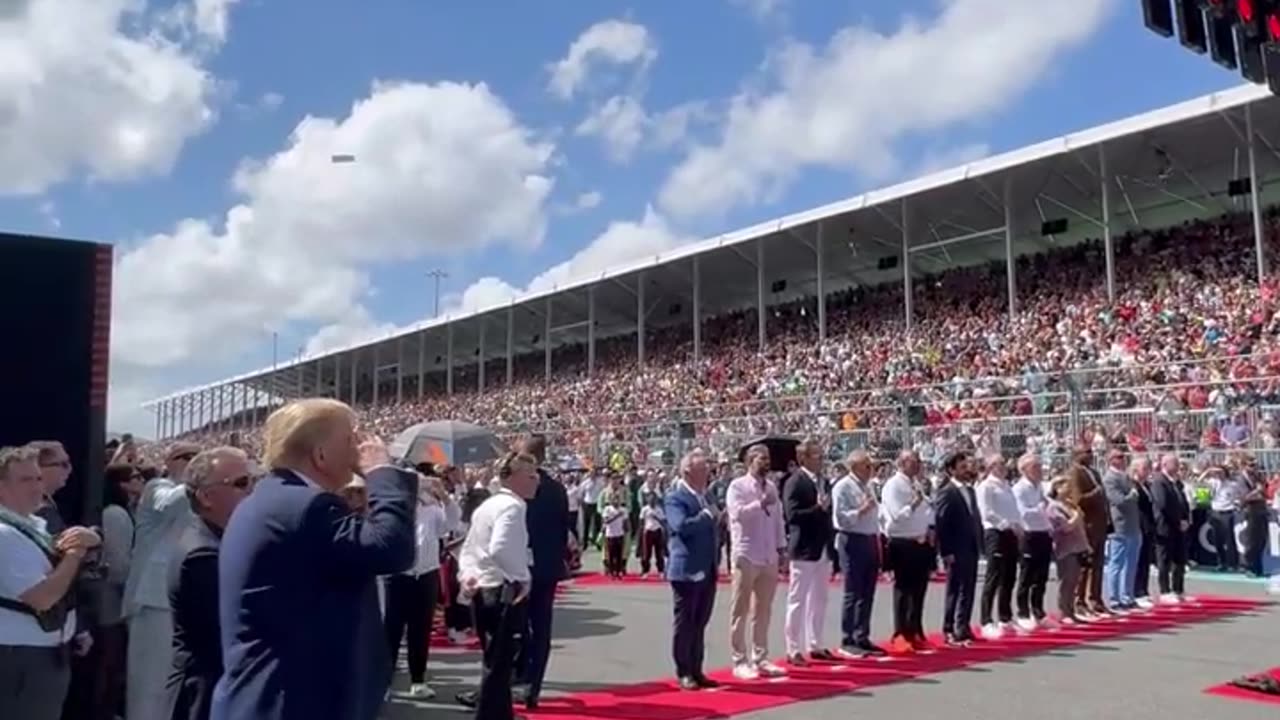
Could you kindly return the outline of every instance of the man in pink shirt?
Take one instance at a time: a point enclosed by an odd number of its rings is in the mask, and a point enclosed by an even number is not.
[[[731,643],[734,677],[743,680],[781,676],[785,671],[768,661],[768,635],[773,600],[777,586],[781,555],[786,547],[783,514],[777,486],[766,477],[770,467],[769,449],[763,445],[755,445],[748,449],[746,458],[747,474],[734,480],[727,489],[726,504],[729,520],[732,564]],[[746,631],[749,613],[752,639],[751,652],[747,652]]]

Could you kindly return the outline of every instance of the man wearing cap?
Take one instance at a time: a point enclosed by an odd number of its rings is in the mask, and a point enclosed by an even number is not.
[[[200,452],[200,447],[194,443],[181,442],[173,445],[166,454],[164,475],[149,482],[144,488],[136,507],[134,549],[124,593],[124,614],[129,624],[127,655],[126,716],[130,720],[158,720],[167,716],[168,700],[166,685],[172,666],[172,617],[167,584],[169,559],[192,518],[183,478],[188,464]]]

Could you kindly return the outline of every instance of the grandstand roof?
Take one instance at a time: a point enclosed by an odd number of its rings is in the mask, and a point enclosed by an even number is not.
[[[398,365],[417,372],[418,334],[423,332],[434,356],[445,354],[447,326],[452,325],[454,356],[459,367],[473,366],[483,332],[487,359],[505,357],[508,308],[514,320],[514,355],[540,351],[549,306],[555,346],[585,341],[588,287],[595,295],[598,340],[635,329],[638,284],[643,276],[649,328],[689,320],[692,263],[699,262],[703,318],[756,304],[754,241],[762,241],[768,287],[785,280],[786,288],[766,294],[769,305],[815,293],[817,272],[814,240],[823,234],[825,291],[831,293],[850,286],[902,281],[902,265],[881,270],[879,259],[903,255],[903,218],[908,220],[912,276],[930,275],[951,267],[1003,259],[1006,185],[1017,255],[1101,236],[1100,147],[1105,147],[1107,173],[1116,179],[1109,194],[1112,234],[1178,222],[1193,216],[1210,216],[1247,207],[1227,192],[1228,181],[1250,175],[1245,152],[1245,113],[1248,106],[1259,141],[1257,156],[1260,193],[1270,202],[1280,195],[1280,152],[1260,128],[1280,128],[1280,100],[1261,87],[1249,84],[1088,129],[697,242],[502,303],[425,320],[389,336],[183,390],[144,403],[144,408],[219,386],[247,384],[260,393],[286,388],[318,360],[356,353],[361,367],[368,369],[376,346],[379,367]],[[1064,235],[1041,237],[1042,221],[1066,217],[1071,225]],[[428,362],[428,372],[441,371],[440,362]],[[654,313],[665,304],[669,312]]]

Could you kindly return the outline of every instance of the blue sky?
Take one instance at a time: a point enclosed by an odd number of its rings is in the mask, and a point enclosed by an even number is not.
[[[282,356],[307,346],[314,352],[414,322],[432,312],[428,269],[444,267],[449,308],[481,306],[515,292],[906,178],[1231,86],[1239,79],[1144,29],[1137,3],[1117,0],[1014,4],[992,0],[913,0],[895,3],[776,0],[704,0],[682,3],[563,2],[476,3],[387,0],[361,3],[290,0],[28,0],[16,19],[20,70],[0,77],[0,96],[25,98],[12,112],[0,112],[0,156],[13,175],[0,181],[0,215],[7,230],[115,242],[118,259],[111,416],[114,427],[147,432],[153,424],[135,405],[146,397],[269,364],[271,331],[279,332]],[[349,167],[324,162],[334,152],[357,154]]]

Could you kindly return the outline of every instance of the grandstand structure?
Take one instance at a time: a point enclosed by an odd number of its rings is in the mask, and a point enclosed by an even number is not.
[[[274,366],[175,392],[143,404],[155,414],[157,439],[169,438],[216,422],[229,427],[255,426],[269,407],[291,397],[326,396],[369,407],[439,393],[463,392],[456,380],[465,373],[470,393],[513,382],[516,367],[541,362],[543,375],[550,381],[558,349],[585,346],[586,373],[594,372],[599,342],[635,334],[635,356],[644,363],[647,334],[676,325],[692,325],[694,358],[702,353],[701,328],[708,319],[746,309],[756,309],[755,341],[765,349],[771,333],[769,307],[817,296],[818,337],[826,338],[826,298],[850,288],[901,282],[907,328],[912,321],[912,283],[951,268],[999,262],[1006,266],[1008,312],[1017,311],[1016,262],[1019,257],[1100,238],[1105,252],[1108,296],[1116,296],[1113,239],[1134,230],[1162,228],[1192,219],[1252,210],[1258,277],[1267,273],[1262,209],[1280,199],[1280,137],[1268,137],[1266,129],[1280,127],[1280,101],[1263,87],[1249,85],[1206,96],[1061,137],[709,239],[494,306],[467,309],[422,322],[392,335],[316,356],[294,358]]]

